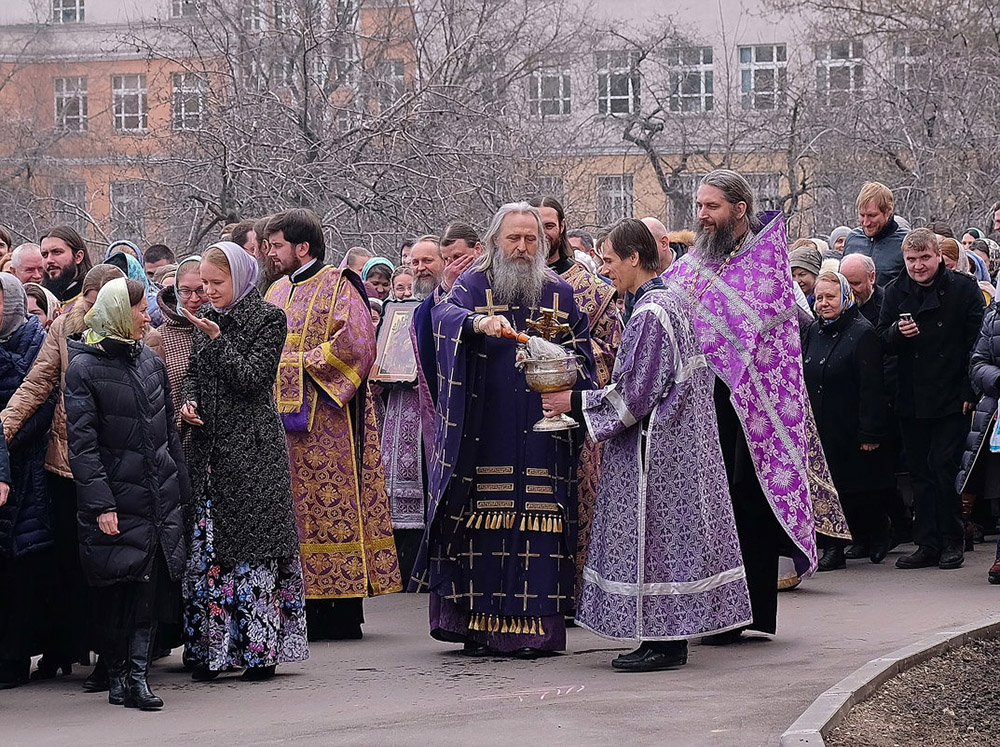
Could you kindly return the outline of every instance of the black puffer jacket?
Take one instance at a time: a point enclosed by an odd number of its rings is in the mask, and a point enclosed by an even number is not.
[[[196,402],[198,413],[204,425],[193,427],[192,460],[193,499],[200,504],[211,498],[215,552],[225,565],[289,557],[298,554],[298,537],[293,513],[287,443],[273,395],[278,365],[287,334],[286,316],[282,310],[262,300],[256,289],[223,315],[207,304],[199,314],[217,323],[222,333],[214,340],[196,330],[185,385],[186,399]]]
[[[820,438],[836,488],[843,493],[882,489],[893,483],[887,452],[881,448],[871,452],[862,451],[861,444],[885,444],[887,435],[887,409],[884,395],[881,346],[877,333],[855,306],[826,326],[816,321],[809,327],[803,342],[803,363],[804,377]]]
[[[966,443],[966,448],[962,458],[961,469],[956,481],[956,489],[960,494],[964,492],[973,470],[991,436],[991,428],[995,427],[1000,395],[1000,307],[995,301],[989,308],[984,318],[982,328],[971,358],[970,373],[973,388],[980,396],[972,421],[972,427]]]
[[[107,338],[98,346],[83,343],[78,337],[68,339],[70,361],[66,374],[65,402],[67,413],[70,464],[76,480],[81,561],[90,586],[105,586],[120,582],[147,580],[157,549],[161,547],[172,579],[180,579],[185,563],[184,531],[181,506],[188,496],[188,480],[170,402],[169,386],[163,360],[144,344],[134,346]],[[107,535],[98,528],[97,518],[109,510],[117,511],[119,535]]]
[[[52,512],[47,493],[44,465],[47,434],[55,408],[55,392],[20,428],[5,452],[9,449],[10,474],[2,480],[12,485],[7,502],[0,510],[0,556],[18,557],[52,545]],[[35,316],[31,316],[0,348],[0,407],[5,406],[20,385],[35,359],[45,338],[45,332]]]

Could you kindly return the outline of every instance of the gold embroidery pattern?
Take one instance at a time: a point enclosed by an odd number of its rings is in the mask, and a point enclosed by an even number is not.
[[[525,471],[526,476],[531,477],[550,477],[550,470],[542,468],[527,468]]]
[[[477,483],[476,487],[477,491],[484,492],[512,492],[514,489],[514,483]]]
[[[550,485],[527,485],[525,488],[526,493],[531,494],[548,494],[550,495],[554,493],[553,487]],[[530,503],[529,508],[530,510]]]
[[[481,466],[476,468],[477,475],[513,475],[513,466]]]

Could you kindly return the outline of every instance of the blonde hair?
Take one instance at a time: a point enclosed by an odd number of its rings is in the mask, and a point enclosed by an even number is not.
[[[882,184],[877,182],[866,182],[862,187],[859,193],[856,205],[859,212],[870,203],[874,203],[875,206],[880,212],[885,213],[892,211],[894,204],[894,197],[892,192],[889,188]]]
[[[840,287],[840,280],[838,277],[836,272],[832,271],[822,271],[818,276],[816,282],[824,281],[833,283]]]
[[[232,270],[228,258],[223,250],[216,246],[211,246],[202,256],[202,263],[206,262],[215,266],[227,273],[232,276]]]

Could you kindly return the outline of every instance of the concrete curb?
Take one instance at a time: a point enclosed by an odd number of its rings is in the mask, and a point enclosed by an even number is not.
[[[936,656],[975,640],[1000,636],[1000,616],[985,619],[967,626],[936,633],[916,643],[869,662],[820,695],[780,738],[779,747],[826,747],[824,737],[843,720],[854,706],[868,698],[889,679]]]

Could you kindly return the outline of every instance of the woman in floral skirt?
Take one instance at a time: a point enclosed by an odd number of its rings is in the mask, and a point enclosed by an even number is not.
[[[191,534],[189,560],[184,584],[186,659],[195,663],[193,680],[206,681],[231,668],[242,668],[245,681],[272,678],[277,664],[305,660],[308,656],[304,594],[284,432],[275,405],[273,387],[287,326],[283,311],[263,301],[255,287],[259,268],[253,258],[235,243],[220,242],[204,253],[200,268],[205,296],[212,306],[202,307],[200,318],[183,307],[181,312],[196,327],[181,417],[194,428],[190,465],[193,502],[189,523]]]

